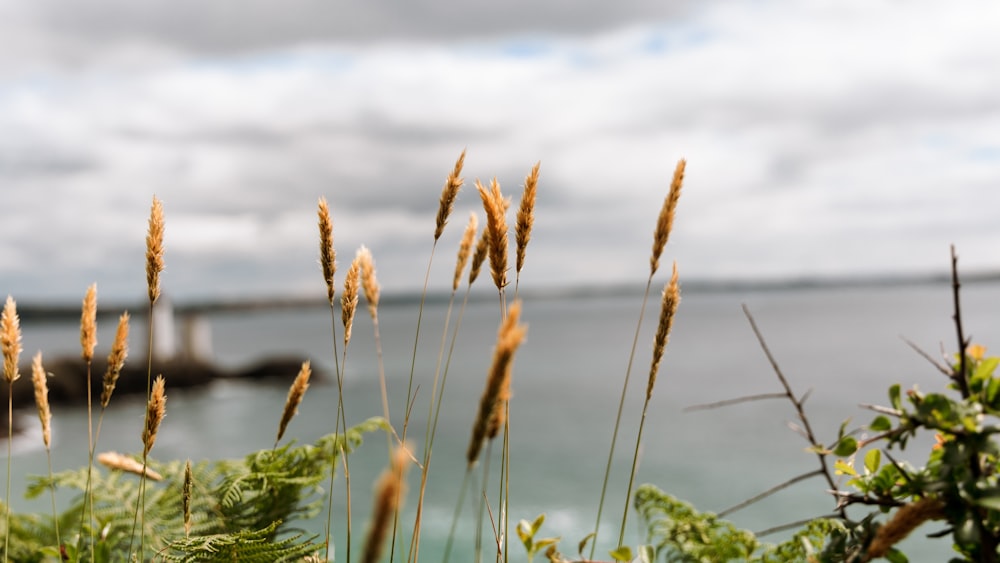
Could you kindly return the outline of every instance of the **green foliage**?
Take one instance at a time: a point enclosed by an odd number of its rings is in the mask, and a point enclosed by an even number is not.
[[[637,489],[634,499],[635,508],[647,524],[648,542],[654,546],[656,557],[663,557],[666,562],[705,562],[747,561],[760,545],[752,533],[737,528],[727,521],[717,519],[715,514],[698,512],[688,503],[677,499],[652,485],[642,485]]]
[[[314,544],[310,542],[300,542],[301,534],[276,541],[272,539],[281,521],[275,521],[265,528],[257,530],[243,530],[231,533],[191,537],[174,540],[160,556],[161,560],[181,563],[206,562],[224,562],[237,561],[251,563],[272,563],[288,561],[299,561],[322,548],[322,544]]]
[[[533,561],[535,555],[542,550],[555,545],[559,542],[560,538],[556,537],[544,538],[540,538],[536,539],[535,536],[544,522],[546,516],[542,513],[533,521],[521,520],[516,527],[516,531],[528,554],[528,562]]]
[[[154,555],[167,561],[275,561],[298,560],[321,549],[323,544],[290,531],[288,524],[317,514],[323,501],[320,485],[336,466],[341,449],[348,454],[361,445],[363,434],[389,428],[382,417],[374,417],[340,434],[323,436],[314,444],[284,446],[255,452],[240,460],[203,461],[192,465],[194,491],[191,499],[192,527],[190,536],[185,536],[182,506],[184,463],[178,461],[166,463],[150,462],[149,466],[164,477],[160,482],[147,482],[145,522],[145,559]],[[95,469],[93,474],[94,526],[95,543],[89,546],[90,526],[80,531],[87,472],[85,468],[34,478],[25,495],[32,498],[47,492],[53,486],[82,492],[60,517],[60,530],[72,530],[73,537],[63,536],[63,544],[70,561],[89,561],[92,553],[97,561],[118,561],[140,544],[132,538],[133,518],[139,491],[139,479],[133,474]],[[52,560],[59,555],[50,516],[14,515],[11,520],[11,560],[31,562]]]

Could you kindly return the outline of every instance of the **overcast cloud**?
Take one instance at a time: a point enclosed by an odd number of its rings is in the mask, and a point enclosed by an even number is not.
[[[342,266],[361,243],[372,248],[386,291],[419,289],[430,250],[440,186],[461,150],[467,149],[466,185],[438,255],[440,287],[450,281],[451,257],[470,210],[481,210],[471,181],[497,176],[504,192],[518,199],[525,174],[541,160],[536,228],[523,275],[526,287],[644,281],[653,226],[677,158],[688,158],[687,181],[666,260],[677,259],[683,276],[702,279],[917,273],[946,269],[948,244],[957,243],[965,268],[998,268],[1000,187],[1000,7],[992,3],[889,2],[614,2],[376,2],[158,1],[0,2],[0,290],[23,300],[78,296],[95,280],[104,296],[139,297],[144,292],[143,239],[152,194],[164,200],[167,222],[165,290],[180,298],[322,292],[317,263],[315,204],[321,194],[330,200]]]

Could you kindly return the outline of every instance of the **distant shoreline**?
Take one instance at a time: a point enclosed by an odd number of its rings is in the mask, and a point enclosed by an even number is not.
[[[791,291],[820,289],[900,287],[951,284],[948,273],[848,276],[797,276],[754,279],[696,278],[682,281],[685,293],[721,293],[743,291]],[[252,296],[211,299],[203,298],[181,299],[174,306],[176,313],[203,313],[248,312],[252,311],[326,308],[330,306],[322,295],[310,296]],[[644,286],[633,283],[619,283],[603,285],[553,286],[521,290],[521,296],[530,299],[558,299],[582,297],[608,297],[641,294]],[[64,303],[33,302],[29,300],[17,303],[20,319],[35,322],[62,322],[79,320],[80,306],[78,302]],[[384,291],[380,304],[385,307],[412,306],[422,301],[419,292],[409,291],[394,292]],[[124,310],[129,310],[133,317],[145,317],[149,305],[137,302],[131,303],[122,302],[99,306],[98,314],[102,316],[117,315]],[[963,272],[962,285],[1000,283],[1000,271]],[[483,290],[470,293],[470,302],[491,301],[495,299],[495,291]],[[431,292],[423,299],[427,304],[447,303],[451,293]]]

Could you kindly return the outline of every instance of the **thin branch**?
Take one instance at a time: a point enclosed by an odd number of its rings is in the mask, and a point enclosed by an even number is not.
[[[871,410],[878,413],[896,417],[901,417],[904,413],[897,409],[892,408],[873,404],[863,403],[858,406],[866,409]]]
[[[953,319],[955,324],[958,343],[959,367],[958,371],[952,375],[958,386],[963,398],[966,399],[970,396],[970,392],[968,384],[966,355],[965,351],[969,343],[965,339],[961,316],[960,297],[960,289],[961,285],[959,280],[957,264],[958,258],[953,244],[951,250],[952,285],[954,305],[954,312]]]
[[[831,515],[819,516],[777,526],[753,533],[757,536],[760,537],[802,527],[802,526],[820,518],[836,518],[840,516],[836,514],[829,514]]]
[[[807,473],[802,474],[787,480],[763,492],[740,503],[718,513],[719,518],[724,518],[730,514],[760,501],[794,484],[813,477],[824,475],[824,472],[821,468]]]
[[[822,446],[815,437],[803,407],[802,401],[796,398],[788,382],[771,352],[748,307],[744,304],[742,308],[761,347],[779,380],[786,392],[786,396],[793,405],[803,426],[804,431],[811,445],[817,449],[816,454],[823,474],[831,490],[835,491],[839,490],[830,472],[825,455],[821,450]],[[847,519],[846,513],[842,507],[839,511],[842,518]]]
[[[724,407],[732,405],[761,400],[776,399],[783,399],[787,397],[786,393],[777,392],[773,393],[760,394],[735,398],[709,403],[695,405],[684,408],[682,412],[691,412],[703,410],[707,410]]]
[[[934,366],[935,368],[948,377],[952,377],[952,371],[946,366],[942,364],[928,353],[920,348],[913,342],[903,336],[899,336],[908,346]]]

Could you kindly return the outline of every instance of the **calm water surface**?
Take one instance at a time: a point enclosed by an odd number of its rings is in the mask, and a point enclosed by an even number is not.
[[[944,384],[938,372],[904,344],[901,335],[935,355],[955,348],[947,285],[903,287],[685,293],[659,375],[646,424],[637,483],[651,482],[705,510],[720,511],[793,476],[816,469],[816,458],[803,450],[807,444],[786,426],[796,415],[787,401],[754,402],[717,410],[683,413],[685,406],[781,389],[740,310],[747,303],[796,393],[812,390],[806,409],[822,441],[832,441],[842,419],[851,418],[860,425],[872,418],[858,403],[885,403],[885,389],[894,382],[935,390]],[[616,410],[641,303],[641,294],[609,297],[527,299],[523,312],[529,336],[516,358],[511,409],[511,522],[547,513],[544,535],[561,535],[566,553],[592,528]],[[170,391],[167,373],[169,409],[152,455],[160,459],[237,457],[272,445],[287,386],[221,381],[201,391]],[[429,481],[421,556],[427,561],[438,561],[465,468],[464,452],[489,363],[499,317],[496,302],[478,302],[466,308],[451,365]],[[236,367],[268,354],[297,355],[333,373],[329,311],[220,315],[211,320],[216,361]],[[646,382],[658,303],[650,302],[641,331],[601,534],[600,549],[610,548],[616,537]],[[345,398],[349,424],[382,413],[371,323],[360,310],[346,361]],[[380,320],[393,423],[400,429],[416,326],[416,307],[383,307]],[[809,480],[730,516],[739,525],[755,531],[826,513],[833,507],[821,480]],[[409,433],[421,445],[447,306],[434,304],[425,310],[415,370],[417,397]],[[967,334],[993,350],[1000,350],[1000,286],[971,284],[963,293]],[[314,383],[285,436],[309,442],[333,430],[336,385]],[[86,414],[82,409],[59,408],[53,416],[55,470],[78,467],[86,461]],[[374,434],[351,460],[356,530],[366,521],[372,484],[386,463],[385,438]],[[137,451],[144,410],[139,401],[113,399],[100,438],[101,450]],[[24,324],[26,352],[42,348],[48,357],[77,351],[79,330],[74,326]],[[23,490],[28,475],[45,473],[45,456],[31,418],[29,434],[16,440],[14,488]],[[947,560],[948,546],[914,537],[906,543],[912,561]],[[454,561],[470,561],[472,527],[463,519]],[[45,498],[37,503],[14,499],[16,510],[48,511]],[[632,513],[626,540],[634,544],[644,539]],[[114,327],[102,326],[100,354],[106,354]],[[927,443],[916,443],[908,453],[915,462],[925,457]],[[412,472],[409,510],[413,507],[419,474]],[[322,518],[303,527],[322,534]],[[133,357],[142,354],[135,330]],[[337,485],[336,500],[343,501],[342,483]]]

